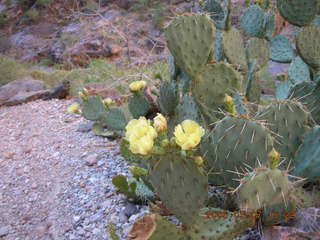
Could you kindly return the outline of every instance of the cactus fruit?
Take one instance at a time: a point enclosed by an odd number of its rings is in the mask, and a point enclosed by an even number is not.
[[[318,26],[306,26],[308,27],[303,27],[299,34],[298,33],[297,42],[297,47],[299,54],[304,61],[306,63],[317,71],[320,70],[320,45],[318,41],[316,40],[320,38],[320,27]]]
[[[199,104],[200,110],[209,124],[210,124],[216,119],[221,118],[221,114],[217,113],[211,113],[210,111],[217,111],[221,108],[222,110],[224,105],[224,100],[225,94],[232,94],[232,90],[240,90],[242,87],[242,78],[241,74],[232,68],[231,65],[223,62],[219,62],[219,63],[208,65],[200,75],[194,80],[193,85],[192,92],[194,96],[197,103]]]
[[[177,216],[180,221],[184,224],[189,225],[193,224],[197,217],[199,210],[204,206],[208,196],[208,180],[207,176],[201,168],[199,168],[191,157],[184,157],[179,154],[181,153],[168,153],[164,155],[155,157],[150,162],[151,166],[149,172],[149,178],[151,183],[161,200],[170,211]]]
[[[233,116],[227,116],[216,125],[213,131],[202,139],[201,150],[202,154],[206,160],[210,171],[209,174],[209,178],[210,182],[216,185],[225,185],[236,188],[237,184],[233,179],[237,176],[233,171],[239,171],[247,166],[255,167],[259,163],[266,164],[268,157],[268,153],[273,149],[273,141],[268,129],[259,122],[254,120]]]
[[[294,84],[296,84],[305,81],[310,81],[310,72],[307,64],[303,62],[303,61],[299,56],[295,58],[291,63],[288,70],[288,76],[290,81]]]
[[[241,33],[236,29],[235,28],[231,28],[231,29],[225,32],[224,31],[222,44],[223,48],[223,52],[228,61],[238,69],[245,72],[247,71],[247,67],[246,56],[244,45]]]
[[[303,26],[308,25],[312,22],[315,17],[317,13],[318,7],[318,0],[277,0],[277,7],[282,17],[290,23],[297,26]]]
[[[178,240],[186,240],[185,235],[184,237],[184,232],[175,225],[162,217],[156,214],[147,215],[140,218],[134,223],[131,230],[129,234],[129,240],[163,240],[168,238]]]
[[[242,16],[241,17],[240,22],[241,26],[245,33],[245,34],[249,35],[253,37],[257,37],[261,38],[264,36],[265,32],[265,27],[264,23],[265,19],[264,12],[258,5],[253,5],[246,9]]]
[[[238,214],[231,212],[219,209],[213,208],[205,208],[200,211],[196,224],[195,224],[186,230],[187,239],[192,239],[196,240],[205,239],[218,240],[229,239],[233,239],[244,231],[248,228],[255,225],[255,218],[249,215],[247,216]]]
[[[263,207],[269,207],[280,203],[287,204],[289,195],[293,185],[290,181],[287,173],[275,168],[276,169],[270,169],[266,167],[259,167],[250,172],[240,180],[240,184],[237,190],[237,192],[239,199],[239,204],[241,209],[252,210],[257,210]]]
[[[257,63],[257,67],[256,71],[266,66],[268,63],[270,56],[270,49],[268,40],[256,38],[251,38],[247,43],[246,49],[247,61],[250,63],[254,62],[256,59]]]
[[[297,84],[291,88],[288,95],[290,99],[296,99],[302,103],[307,109],[311,114],[314,120],[319,124],[320,124],[320,86],[315,83],[311,81],[309,82],[304,82]]]
[[[130,98],[128,106],[131,114],[132,114],[133,118],[138,118],[141,116],[146,116],[150,108],[150,105],[147,99],[142,95],[134,93],[134,95]]]
[[[210,56],[213,52],[213,44],[215,32],[215,28],[213,24],[211,19],[207,16],[203,14],[191,14],[193,15],[181,16],[171,21],[169,25],[166,29],[165,34],[169,49],[175,60],[178,66],[185,70],[188,75],[192,77],[199,73],[207,62]]]
[[[310,181],[319,180],[320,178],[320,150],[319,146],[320,140],[320,126],[316,126],[308,132],[308,134],[304,137],[303,142],[296,155],[295,161],[295,169],[293,170],[293,174],[298,176],[305,177]]]
[[[174,112],[179,102],[179,97],[178,92],[177,85],[176,81],[172,81],[168,82],[169,81],[165,81],[161,83],[158,100],[158,104],[161,111],[163,113],[167,115],[172,115]]]
[[[272,61],[283,63],[288,63],[292,61],[295,57],[295,54],[290,41],[286,36],[282,35],[277,35],[271,39],[271,53],[270,57]]]
[[[302,142],[302,137],[309,129],[308,125],[310,121],[310,113],[306,112],[303,107],[299,102],[287,100],[286,101],[278,102],[272,104],[258,113],[255,119],[266,121],[268,127],[272,132],[276,140],[274,143],[275,148],[280,152],[281,156],[286,159],[284,166],[287,166],[291,160],[293,160],[295,154]]]

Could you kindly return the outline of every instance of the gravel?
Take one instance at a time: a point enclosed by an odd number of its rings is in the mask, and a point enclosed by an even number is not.
[[[79,116],[66,113],[67,108],[73,100],[52,100],[50,101],[37,101],[17,106],[0,108],[0,227],[0,238],[6,240],[33,240],[40,239],[48,240],[52,239],[56,240],[80,240],[84,239],[97,240],[111,239],[106,229],[107,223],[111,221],[116,225],[119,238],[125,240],[132,224],[137,218],[146,214],[149,210],[147,206],[139,206],[127,202],[125,196],[117,194],[111,181],[113,176],[120,174],[129,175],[126,163],[119,153],[118,142],[95,136],[90,130],[91,123]]]

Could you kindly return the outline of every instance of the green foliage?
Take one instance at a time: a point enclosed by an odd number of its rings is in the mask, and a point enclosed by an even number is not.
[[[1,86],[10,82],[14,80],[20,79],[29,75],[28,73],[27,66],[26,64],[20,63],[8,57],[1,55],[0,56],[0,86]]]

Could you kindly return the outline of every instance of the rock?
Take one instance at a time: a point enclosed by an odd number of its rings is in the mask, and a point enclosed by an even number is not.
[[[93,166],[97,164],[99,156],[99,155],[95,153],[90,155],[86,158],[86,165],[89,166]]]
[[[31,77],[27,77],[22,79],[12,81],[4,86],[0,87],[0,104],[14,96],[20,92],[31,92],[43,90],[45,87],[44,83],[41,81],[35,80]]]
[[[16,94],[16,95],[1,103],[0,101],[0,106],[12,106],[20,104],[22,104],[41,99],[45,96],[51,91],[48,90],[39,90],[41,91],[24,92],[20,92]]]
[[[95,123],[91,121],[91,122],[84,123],[80,124],[77,130],[79,132],[86,133],[91,131],[92,127],[92,125]]]
[[[81,218],[80,216],[74,216],[73,218],[74,222],[78,222]]]
[[[313,232],[320,231],[320,209],[312,207],[313,208],[307,208],[298,210],[293,222],[293,227],[306,232]]]
[[[0,238],[3,237],[7,236],[10,232],[10,226],[3,226],[5,227],[0,227]]]
[[[271,226],[273,227],[268,227],[264,228],[262,240],[272,240],[276,239],[287,240],[295,240],[312,239],[317,240],[315,239],[320,239],[320,232],[308,233],[292,227],[278,226]]]
[[[127,203],[127,204],[124,210],[124,213],[128,218],[132,215],[138,212],[138,208],[136,207],[137,206],[131,203]]]

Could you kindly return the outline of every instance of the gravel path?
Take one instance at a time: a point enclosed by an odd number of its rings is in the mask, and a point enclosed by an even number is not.
[[[136,206],[127,202],[125,197],[116,193],[111,181],[113,176],[121,173],[128,174],[126,163],[120,155],[117,142],[108,140],[94,135],[90,131],[90,123],[78,116],[69,114],[65,110],[73,102],[69,100],[36,101],[19,106],[0,108],[0,240],[64,240],[80,240],[84,239],[97,240],[111,239],[106,230],[106,224],[110,221],[115,223],[121,239],[125,239],[132,223],[140,216],[148,211],[147,207]]]

